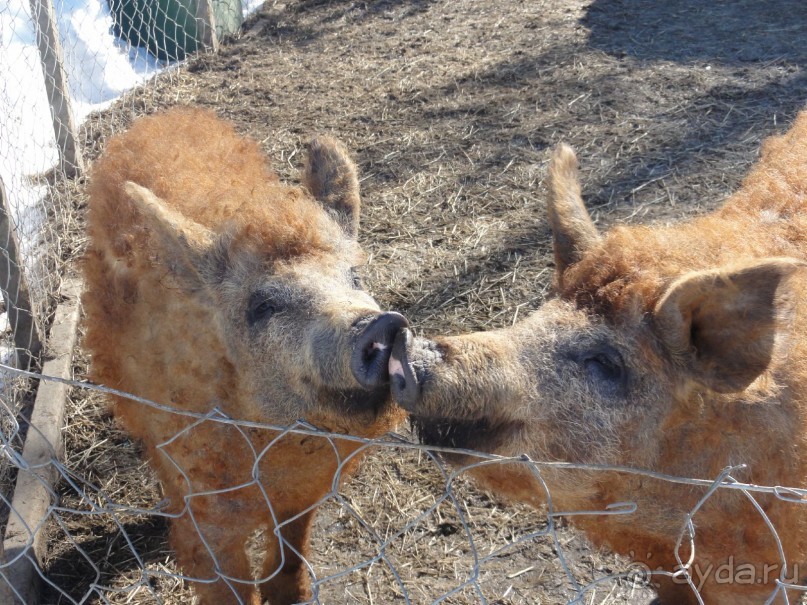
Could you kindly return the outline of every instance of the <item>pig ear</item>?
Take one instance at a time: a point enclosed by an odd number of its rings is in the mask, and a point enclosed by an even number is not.
[[[675,358],[685,366],[695,381],[717,392],[725,393],[742,391],[768,367],[773,357],[775,344],[784,329],[789,310],[788,289],[780,286],[787,277],[807,265],[797,260],[785,258],[770,258],[736,267],[690,273],[674,282],[656,306],[653,317],[657,332]]]
[[[356,238],[358,233],[360,206],[359,184],[356,167],[344,146],[335,139],[323,136],[316,138],[309,143],[308,158],[303,178],[303,183],[316,199],[326,207],[333,210],[337,220],[349,237]]]
[[[556,270],[559,275],[570,265],[580,260],[587,250],[599,242],[601,238],[583,203],[578,175],[578,163],[574,152],[571,147],[565,144],[560,144],[553,150],[549,171],[549,185],[551,194],[548,203],[548,219],[552,230]]]
[[[201,284],[200,270],[204,267],[205,257],[204,251],[209,247],[213,238],[210,231],[173,210],[168,206],[150,190],[132,182],[125,182],[124,190],[139,212],[146,228],[153,233],[152,244],[155,248],[153,252],[161,264],[167,267],[172,275],[182,281],[187,286],[195,286]]]

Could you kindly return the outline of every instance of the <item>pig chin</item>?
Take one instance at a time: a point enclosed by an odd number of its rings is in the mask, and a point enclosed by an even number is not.
[[[394,405],[387,385],[371,390],[367,390],[360,388],[339,390],[327,388],[321,389],[319,395],[320,408],[329,412],[349,417],[366,418],[370,421],[390,410]]]
[[[413,430],[422,444],[431,446],[473,450],[486,453],[508,455],[507,445],[522,428],[521,423],[513,422],[494,422],[487,418],[471,420],[465,420],[452,418],[439,418],[411,415],[410,420]],[[471,456],[457,452],[444,452],[442,456],[455,463],[470,460]]]

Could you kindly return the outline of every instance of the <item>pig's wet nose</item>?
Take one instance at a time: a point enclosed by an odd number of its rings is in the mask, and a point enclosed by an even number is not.
[[[398,313],[388,312],[380,315],[371,321],[357,338],[351,358],[351,371],[358,382],[364,387],[370,389],[386,384],[389,379],[388,365],[393,344],[399,331],[409,325],[408,320]]]
[[[410,330],[402,329],[398,334],[394,343],[389,361],[389,372],[393,399],[403,408],[412,411],[418,400],[420,392],[420,386],[412,368],[409,353],[413,338]]]

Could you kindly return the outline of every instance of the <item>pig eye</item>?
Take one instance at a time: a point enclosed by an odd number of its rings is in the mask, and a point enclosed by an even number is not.
[[[592,351],[588,351],[577,356],[577,362],[588,378],[597,383],[599,387],[607,391],[609,395],[623,394],[626,383],[626,371],[620,354],[610,347]]]
[[[611,381],[616,381],[621,379],[622,373],[622,368],[606,355],[602,354],[598,354],[592,357],[586,358],[583,362],[584,367],[589,374],[599,379]]]
[[[258,297],[253,297],[253,299],[250,303],[247,314],[247,320],[250,325],[269,318],[275,313],[277,309],[274,302],[262,296]]]
[[[363,280],[362,279],[358,272],[358,269],[355,267],[351,267],[350,272],[350,276],[352,281],[352,285],[354,289],[359,290],[363,290],[364,288]]]

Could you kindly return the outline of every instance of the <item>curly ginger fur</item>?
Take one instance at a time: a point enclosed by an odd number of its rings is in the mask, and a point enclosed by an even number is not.
[[[206,287],[200,277],[209,267],[194,267],[190,257],[225,259],[244,275],[308,263],[325,271],[341,262],[360,263],[358,247],[335,218],[339,215],[316,200],[307,189],[282,184],[254,143],[206,110],[182,108],[138,120],[127,133],[113,138],[91,173],[89,219],[90,246],[83,265],[87,286],[83,301],[87,317],[86,345],[92,353],[91,376],[95,381],[176,409],[177,413],[151,408],[122,397],[111,397],[115,416],[142,443],[164,489],[172,519],[170,542],[186,575],[198,579],[195,588],[203,603],[262,602],[284,605],[309,597],[307,569],[297,554],[308,556],[310,529],[316,505],[331,490],[338,467],[342,478],[350,475],[358,464],[357,443],[253,428],[241,429],[218,420],[213,408],[232,419],[283,425],[295,419],[280,413],[280,398],[275,412],[259,400],[256,384],[268,370],[252,367],[251,353],[236,334],[227,341],[227,317],[242,317],[238,309],[230,312],[222,301],[242,294],[251,284]],[[377,414],[340,413],[338,395],[306,412],[305,419],[323,429],[373,438],[394,428],[402,417],[396,408],[382,405]],[[130,182],[150,191],[164,208],[156,213],[176,227],[183,252],[167,249],[153,221],[132,198]],[[355,168],[339,144],[326,139],[314,153],[330,153],[328,160],[336,184],[355,184]],[[248,545],[263,533],[266,549],[257,556],[248,554]],[[303,381],[305,367],[276,381]],[[201,422],[182,413],[213,414]],[[357,184],[349,201],[358,209]],[[348,313],[348,306],[333,311],[334,316]],[[221,276],[201,276],[217,284]]]
[[[414,337],[396,367],[412,366],[411,377],[400,370],[404,383],[422,385],[403,390],[399,401],[415,414],[426,442],[482,449],[506,455],[529,454],[533,459],[634,467],[674,476],[713,480],[728,466],[745,463],[749,469],[736,472],[738,480],[760,485],[807,488],[807,151],[807,111],[803,111],[788,132],[765,141],[759,161],[733,196],[717,211],[680,224],[658,226],[619,226],[600,236],[582,204],[574,152],[563,144],[554,151],[550,172],[549,221],[553,229],[557,296],[528,318],[502,330],[423,341]],[[779,534],[774,535],[760,511],[740,492],[720,488],[694,515],[695,548],[691,579],[704,602],[732,605],[786,601],[776,579],[805,584],[807,577],[807,508],[767,494],[752,494]],[[542,466],[540,471],[557,510],[604,510],[614,502],[637,502],[637,511],[623,515],[581,515],[570,518],[594,541],[656,569],[660,604],[697,603],[693,586],[668,575],[681,569],[674,553],[686,519],[707,490],[629,473],[561,470]],[[473,471],[489,488],[518,500],[541,506],[546,492],[531,473],[513,464],[484,466]],[[684,563],[690,556],[689,541],[684,537],[679,555]]]

